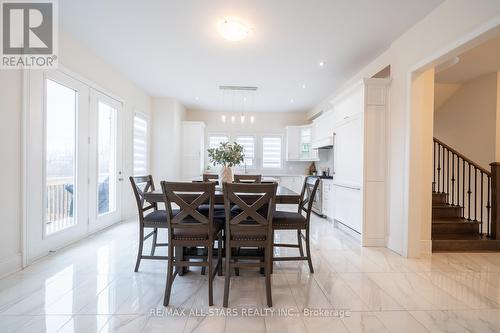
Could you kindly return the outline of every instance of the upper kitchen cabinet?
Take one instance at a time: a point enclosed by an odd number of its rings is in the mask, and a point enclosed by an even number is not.
[[[320,148],[330,148],[333,144],[334,120],[334,113],[331,109],[317,118],[313,120],[312,146],[313,149],[316,150]]]
[[[312,125],[304,125],[300,126],[286,126],[286,161],[318,161],[318,152],[312,149]]]
[[[334,219],[361,234],[362,244],[366,246],[384,246],[386,234],[386,181],[386,139],[387,99],[390,79],[377,79],[371,78],[360,82],[336,97],[333,101],[334,145],[334,173],[333,188],[335,200]]]
[[[197,121],[181,121],[181,178],[184,180],[190,180],[202,176],[204,168],[205,144],[205,123]]]

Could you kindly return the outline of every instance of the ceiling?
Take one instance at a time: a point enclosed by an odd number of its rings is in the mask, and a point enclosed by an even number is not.
[[[390,43],[436,7],[443,0],[313,0],[170,0],[133,1],[129,0],[65,0],[59,2],[60,20],[63,29],[89,47],[151,95],[175,97],[190,109],[229,111],[300,111],[309,110],[375,57],[389,47]],[[228,16],[237,16],[249,24],[251,31],[247,38],[239,42],[227,42],[217,32],[217,21]],[[218,89],[219,85],[258,86],[258,92],[245,95],[224,94]],[[319,61],[324,61],[326,66],[319,66]]]
[[[485,74],[500,71],[500,35],[472,49],[467,51],[462,54],[458,55],[459,62],[456,64],[436,74],[435,78],[437,83],[462,83],[468,81]]]

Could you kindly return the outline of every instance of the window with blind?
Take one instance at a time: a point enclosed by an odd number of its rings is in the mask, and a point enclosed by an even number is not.
[[[237,136],[236,141],[239,144],[243,146],[244,150],[244,162],[239,166],[244,166],[247,168],[255,168],[255,138],[254,136],[250,136],[246,135],[248,136]]]
[[[264,136],[262,139],[262,169],[280,169],[282,166],[282,138],[278,136]]]
[[[148,172],[148,120],[146,116],[137,112],[134,116],[133,148],[133,172],[135,176],[142,175],[146,175]]]
[[[224,143],[229,141],[229,136],[224,134],[209,134],[208,138],[208,142],[209,148],[215,148],[219,147],[220,143]]]

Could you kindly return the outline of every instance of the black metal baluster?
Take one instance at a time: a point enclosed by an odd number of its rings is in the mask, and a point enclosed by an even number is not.
[[[462,175],[463,179],[462,192],[462,199],[463,203],[462,204],[462,217],[465,218],[465,202],[466,204],[465,197],[465,185],[466,187],[465,180],[465,160],[462,160],[463,170]]]
[[[447,158],[447,179],[447,188],[446,190],[448,194],[447,202],[449,202],[450,188],[450,173],[449,156],[450,152],[447,148],[446,160]]]
[[[477,221],[477,169],[474,165],[474,220]]]
[[[457,205],[460,206],[460,159],[457,155]]]
[[[468,220],[471,220],[471,193],[472,195],[471,186],[471,165],[472,164],[468,163],[468,217],[467,215]]]
[[[452,183],[451,198],[452,200],[451,204],[454,205],[455,201],[455,190],[454,192],[455,186],[455,155],[456,154],[452,153],[452,180],[451,178]]]
[[[433,143],[433,192],[436,192],[436,144],[438,143],[434,142]]]
[[[484,174],[481,170],[481,188],[480,205],[480,223],[481,221],[480,228],[480,232],[482,235],[483,231],[483,194],[484,190],[483,187],[484,183],[483,176]]]
[[[442,191],[444,194],[445,190],[445,149],[443,146],[442,153],[442,168],[443,172],[442,177]]]
[[[441,147],[438,143],[438,150],[437,157],[438,161],[437,176],[437,189],[439,193],[440,191],[440,173],[441,169],[440,156]]]
[[[490,207],[491,209],[490,200],[490,196],[491,180],[491,176],[488,175],[487,182],[488,180],[487,193],[487,207],[486,205],[487,211],[487,232],[488,238],[490,235]]]

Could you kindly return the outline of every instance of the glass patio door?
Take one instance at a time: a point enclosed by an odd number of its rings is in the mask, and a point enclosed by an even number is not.
[[[87,142],[88,130],[89,88],[84,84],[59,71],[29,71],[27,75],[28,81],[28,107],[25,116],[25,184],[24,188],[26,225],[24,255],[25,264],[87,235],[88,225],[87,197],[88,193],[88,146]]]
[[[91,113],[90,122],[91,126],[90,145],[90,156],[89,163],[90,180],[89,213],[90,221],[89,225],[91,230],[96,230],[110,225],[121,220],[121,197],[123,181],[124,180],[121,169],[122,161],[122,155],[121,144],[122,138],[121,131],[122,107],[121,103],[97,91],[91,90]]]
[[[27,71],[26,78],[27,107],[24,117],[25,174],[23,188],[24,196],[25,232],[23,242],[24,263],[29,264],[34,260],[121,220],[121,201],[123,178],[121,169],[122,161],[122,104],[110,97],[94,89],[86,83],[59,70],[43,71]]]

